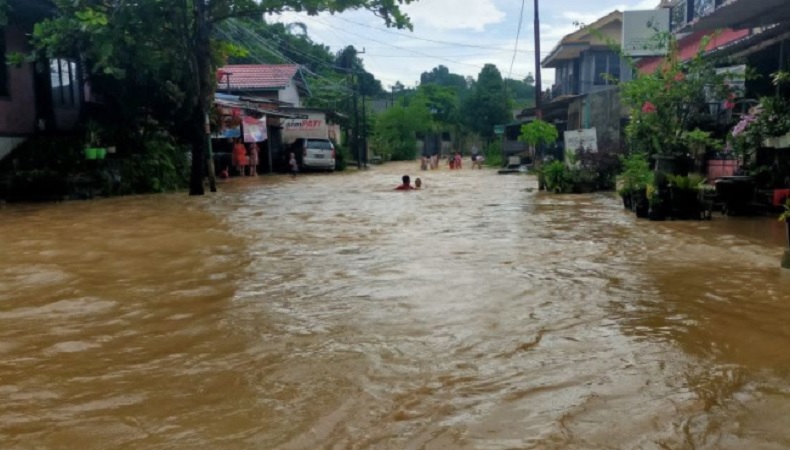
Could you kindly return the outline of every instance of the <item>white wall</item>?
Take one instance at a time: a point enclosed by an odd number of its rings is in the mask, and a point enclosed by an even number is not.
[[[295,83],[292,80],[287,87],[283,90],[279,90],[279,100],[285,102],[291,103],[297,108],[302,106],[298,90]]]

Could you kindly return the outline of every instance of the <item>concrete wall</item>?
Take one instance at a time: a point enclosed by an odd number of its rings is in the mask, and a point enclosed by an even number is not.
[[[619,146],[621,139],[621,120],[623,117],[619,91],[618,87],[610,87],[609,89],[588,94],[583,100],[581,108],[582,124],[582,128],[590,128],[595,127],[597,130],[599,144],[609,142]]]

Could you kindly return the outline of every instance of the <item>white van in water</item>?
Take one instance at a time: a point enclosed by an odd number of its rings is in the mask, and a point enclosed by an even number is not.
[[[308,169],[327,170],[334,171],[336,166],[335,159],[336,155],[334,146],[329,139],[305,138],[298,138],[292,145],[291,150],[297,155],[301,155],[301,163],[302,167]]]

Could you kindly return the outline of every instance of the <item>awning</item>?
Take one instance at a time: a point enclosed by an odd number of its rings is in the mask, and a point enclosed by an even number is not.
[[[762,27],[775,24],[790,22],[790,3],[786,0],[729,0],[707,15],[692,22],[688,27],[689,31],[712,30],[726,28],[741,29]]]
[[[770,27],[764,28],[746,37],[720,47],[708,53],[710,55],[716,57],[732,57],[737,58],[761,51],[770,46],[787,39],[790,39],[790,32],[785,26],[775,25]]]
[[[263,107],[257,103],[245,100],[239,97],[223,94],[216,94],[214,102],[217,105],[230,108],[238,108],[256,112],[270,117],[291,118],[296,118],[296,115],[273,109]]]
[[[544,120],[553,116],[561,115],[563,111],[566,112],[569,105],[578,99],[586,95],[567,95],[558,97],[549,102],[542,105],[542,112]],[[536,115],[536,108],[532,107],[524,110],[518,116],[518,118],[523,119],[532,120]]]

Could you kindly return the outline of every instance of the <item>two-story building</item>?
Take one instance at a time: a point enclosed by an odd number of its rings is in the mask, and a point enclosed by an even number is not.
[[[619,145],[624,114],[620,104],[618,82],[632,80],[632,70],[617,50],[622,36],[623,13],[614,11],[606,16],[564,37],[541,62],[542,67],[555,69],[555,82],[542,108],[543,120],[554,124],[560,133],[560,141],[564,131],[596,127],[599,142],[604,142],[608,145]],[[506,153],[513,153],[524,145],[517,141],[521,124],[534,120],[536,113],[535,108],[527,108],[517,117],[521,123],[511,124],[506,128],[505,141]]]

